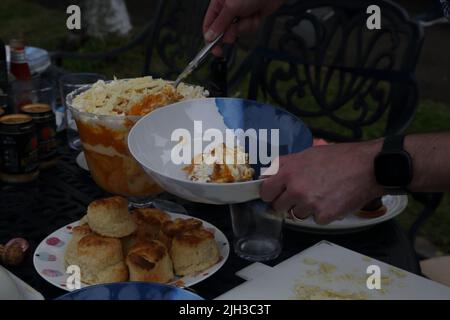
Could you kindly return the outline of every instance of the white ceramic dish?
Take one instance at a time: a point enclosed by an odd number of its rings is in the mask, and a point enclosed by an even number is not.
[[[66,282],[68,275],[66,272],[66,266],[64,260],[64,255],[67,244],[71,237],[71,232],[72,228],[78,225],[80,221],[76,221],[57,230],[45,238],[36,249],[34,255],[33,260],[34,266],[38,274],[50,283],[64,290],[69,291],[66,286]],[[171,284],[181,287],[189,287],[204,280],[216,272],[221,268],[228,258],[230,249],[229,242],[223,233],[217,228],[208,222],[201,220],[204,227],[214,233],[216,241],[218,245],[221,257],[220,261],[211,267],[198,274],[189,276],[175,278]],[[172,213],[168,212],[172,219],[179,218],[185,219],[193,217],[180,214]],[[82,283],[82,288],[89,285]]]
[[[86,159],[84,153],[85,152],[80,152],[76,158],[76,162],[79,167],[87,171],[89,171],[89,170]]]
[[[359,231],[362,229],[370,227],[394,218],[402,212],[404,211],[408,203],[408,198],[405,194],[401,196],[384,196],[382,199],[383,204],[387,207],[387,212],[382,216],[372,219],[361,218],[353,214],[349,214],[342,220],[335,221],[327,225],[320,225],[316,224],[312,217],[302,221],[298,220],[295,220],[288,216],[285,221],[288,226],[303,229],[301,230],[317,233],[345,233]]]
[[[208,98],[206,99],[188,100],[158,109],[139,120],[129,133],[128,144],[131,153],[149,175],[165,190],[189,201],[213,204],[228,204],[245,202],[259,198],[260,180],[234,183],[207,183],[195,182],[188,180],[187,174],[183,169],[195,155],[202,152],[212,141],[204,141],[200,152],[194,150],[194,143],[202,143],[201,134],[210,129],[218,129],[224,138],[227,129],[258,130],[279,130],[279,154],[283,155],[302,151],[312,145],[312,136],[308,128],[299,119],[282,109],[269,105],[247,100],[228,98]],[[172,141],[172,134],[179,129],[189,133],[191,139],[184,140],[191,152],[191,157],[188,157],[188,163],[175,164],[171,156],[173,148],[181,142],[177,140]],[[259,157],[257,163],[250,163],[255,170],[257,178],[262,167]],[[267,140],[261,140],[257,135],[249,141],[263,144],[267,147]],[[202,130],[194,126],[194,121],[201,121]]]

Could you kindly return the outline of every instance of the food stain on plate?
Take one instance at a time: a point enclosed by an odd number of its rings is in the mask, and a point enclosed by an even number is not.
[[[36,254],[36,258],[37,256],[39,260],[46,261],[56,261],[57,259],[55,255],[47,253],[48,252],[42,252],[38,254]]]
[[[49,244],[47,245],[57,247],[61,247],[66,243],[60,239],[56,237],[51,237],[46,240],[46,244]]]
[[[174,282],[173,285],[179,287],[185,287],[185,282],[182,280],[178,280]]]
[[[64,275],[59,271],[51,269],[43,269],[41,273],[49,277],[59,277]]]

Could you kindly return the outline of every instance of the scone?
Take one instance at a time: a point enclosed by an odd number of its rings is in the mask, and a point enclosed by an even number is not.
[[[157,237],[157,240],[161,241],[165,245],[168,250],[170,250],[172,244],[172,240],[175,236],[187,231],[198,229],[202,227],[202,221],[192,218],[185,219],[177,218],[177,219],[164,222],[161,228],[160,232]]]
[[[130,248],[139,242],[146,242],[157,239],[163,223],[170,220],[170,216],[166,213],[158,209],[152,208],[140,208],[130,211],[131,215],[136,224],[136,231],[132,234],[128,236],[121,238],[124,254],[125,256],[129,252]]]
[[[119,239],[105,237],[94,234],[84,236],[78,243],[77,261],[81,271],[81,281],[90,284],[95,284],[128,281],[128,269],[124,262],[121,243]]]
[[[120,239],[121,242],[124,255],[126,257],[129,252],[135,247],[139,245],[147,243],[153,240],[158,240],[156,239],[149,238],[143,237],[138,237],[136,233],[136,232],[128,236],[121,238]]]
[[[163,211],[158,209],[152,208],[138,208],[131,212],[133,220],[134,220],[137,226],[136,234],[138,238],[144,238],[142,239],[152,240],[156,238],[164,222],[170,221],[171,220],[169,215]]]
[[[121,238],[120,239],[122,246],[123,251],[123,255],[126,256],[132,247],[136,245],[138,241],[137,242],[137,237],[135,233],[131,234],[131,235]]]
[[[162,228],[163,232],[167,235],[172,237],[178,234],[188,231],[196,229],[202,227],[202,221],[192,218],[185,219],[177,218],[177,219],[163,223]]]
[[[88,220],[87,215],[85,215],[80,219],[79,224],[81,225],[88,224]]]
[[[220,258],[217,244],[214,237],[214,234],[202,228],[198,229],[194,229],[177,235],[173,238],[170,253],[173,263],[175,274],[179,276],[183,276],[193,274],[205,270],[218,262]]]
[[[133,233],[136,229],[136,225],[128,210],[128,201],[122,197],[116,196],[114,197],[106,198],[93,201],[88,207],[87,212],[87,218],[90,228],[95,232],[103,236],[119,238],[127,236]]]
[[[174,276],[172,262],[165,246],[160,242],[156,240],[151,240],[153,241],[138,244],[131,249],[126,258],[126,263],[129,269],[130,281],[144,281],[166,283],[172,280]]]
[[[65,254],[64,258],[67,265],[78,265],[77,259],[78,255],[77,250],[79,241],[85,236],[91,234],[92,232],[88,224],[82,224],[82,225],[74,227],[72,230],[72,237],[68,243],[65,253]]]
[[[156,238],[156,240],[160,241],[166,248],[168,250],[170,250],[172,241],[172,237],[170,237],[163,232],[162,230],[162,228]]]

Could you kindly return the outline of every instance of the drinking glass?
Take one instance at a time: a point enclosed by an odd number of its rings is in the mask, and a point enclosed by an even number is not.
[[[9,103],[8,99],[8,95],[5,94],[0,92],[0,109],[6,112],[8,108],[8,103]],[[0,112],[1,114],[1,110]]]
[[[68,94],[81,87],[85,85],[92,84],[100,80],[105,80],[108,78],[103,75],[95,73],[72,73],[62,76],[59,80],[59,86],[62,104],[63,109],[61,113],[63,117],[61,129],[66,129],[67,135],[67,140],[70,148],[77,150],[81,150],[81,143],[76,123],[73,117],[66,104],[66,98]]]
[[[32,90],[33,96],[37,100],[32,102],[39,103],[48,104],[52,109],[55,114],[56,108],[56,94],[55,85],[52,83],[46,80],[42,79],[38,79],[34,80],[35,87],[34,85],[34,88],[36,89]]]
[[[25,89],[21,87],[19,82],[13,81],[11,85],[12,101],[12,113],[20,113],[22,105],[33,103],[39,103],[48,104],[56,114],[56,100],[55,87],[53,83],[47,80],[43,79],[36,75],[31,81],[32,85]]]
[[[282,248],[282,232],[284,221],[284,214],[278,213],[272,209],[270,205],[258,200],[249,202],[230,205],[231,218],[234,237],[233,241],[235,253],[241,258],[252,261],[265,261],[277,258],[281,252]]]

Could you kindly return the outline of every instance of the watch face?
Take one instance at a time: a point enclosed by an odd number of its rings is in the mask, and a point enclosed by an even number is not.
[[[400,151],[398,152],[383,152],[375,158],[375,175],[379,184],[383,186],[390,187],[406,187],[411,183],[412,177],[411,158],[406,152]]]

